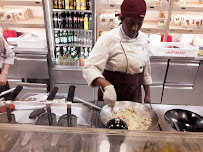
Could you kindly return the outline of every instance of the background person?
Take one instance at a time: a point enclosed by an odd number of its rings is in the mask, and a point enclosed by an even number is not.
[[[14,58],[15,54],[14,53],[11,49],[6,41],[2,35],[0,33],[0,86],[2,85],[6,85],[6,88],[9,89],[10,89],[9,84],[8,86],[7,78],[9,71],[10,65],[14,64]]]

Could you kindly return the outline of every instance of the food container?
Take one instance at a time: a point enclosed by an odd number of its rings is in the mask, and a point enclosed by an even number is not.
[[[17,40],[18,48],[45,48],[47,45],[45,36],[43,36],[35,34],[30,33],[28,34],[24,34],[19,37],[18,38]]]
[[[151,50],[152,53],[157,56],[166,56],[183,57],[196,57],[198,53],[199,48],[197,47],[195,47],[186,43],[178,42],[161,42],[159,43],[152,43],[150,44]]]

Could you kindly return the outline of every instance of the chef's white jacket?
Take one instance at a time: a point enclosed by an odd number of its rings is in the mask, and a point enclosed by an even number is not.
[[[134,39],[138,44],[140,43],[144,44],[145,50],[146,52],[147,50],[147,55],[141,55],[142,59],[144,58],[146,62],[146,64],[141,66],[141,62],[143,63],[144,62],[140,58],[136,58],[136,53],[132,52],[135,50],[130,50],[129,52],[125,52],[128,51],[126,49],[124,54],[121,44],[121,40],[127,40],[129,39],[127,35],[125,35],[121,24],[119,27],[112,30],[106,33],[99,37],[88,58],[83,69],[83,76],[86,80],[89,86],[95,87],[92,83],[96,78],[100,77],[105,78],[102,74],[104,70],[105,69],[111,71],[115,71],[130,74],[142,73],[144,69],[144,78],[142,84],[144,85],[148,85],[152,83],[151,72],[150,62],[148,53],[149,53],[148,41],[146,35],[140,31],[139,30],[138,36]],[[129,57],[128,63],[128,67],[127,64],[126,55],[128,59]],[[133,59],[132,58],[132,54],[133,56],[134,54]],[[136,61],[136,66],[135,63],[135,59]],[[137,66],[137,64],[140,64],[140,65]]]
[[[10,64],[10,65],[14,64],[14,58],[15,54],[14,53],[11,49],[8,44],[5,40],[1,34],[0,35],[0,67],[1,69],[4,63],[6,64]]]

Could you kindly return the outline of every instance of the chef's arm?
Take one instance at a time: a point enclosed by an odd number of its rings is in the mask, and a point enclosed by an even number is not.
[[[2,71],[0,75],[0,85],[6,84],[7,80],[8,73],[10,66],[10,64],[4,64]]]
[[[111,83],[105,79],[101,77],[99,77],[97,78],[93,81],[93,83],[96,87],[97,86],[101,87],[103,90],[105,86],[111,85]]]
[[[151,103],[150,90],[150,89],[149,85],[143,85],[145,92],[144,102],[147,103]]]

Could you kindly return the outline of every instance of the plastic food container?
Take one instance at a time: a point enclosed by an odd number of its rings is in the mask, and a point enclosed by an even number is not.
[[[17,40],[18,48],[45,48],[47,45],[45,36],[42,36],[34,34],[24,34],[20,36],[20,38],[19,36]]]
[[[151,53],[152,51],[153,55],[158,56],[166,56],[183,57],[196,57],[198,53],[199,48],[197,47],[195,47],[186,43],[178,42],[161,42],[159,43],[151,43],[150,45],[151,49]]]

